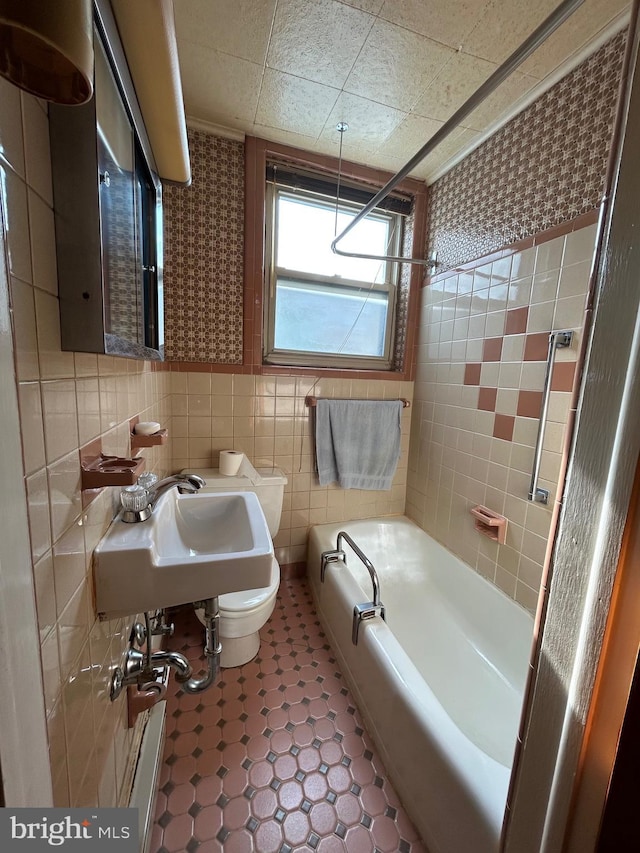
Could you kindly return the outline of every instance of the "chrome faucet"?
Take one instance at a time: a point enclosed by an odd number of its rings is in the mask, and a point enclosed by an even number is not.
[[[153,512],[160,497],[167,491],[175,486],[181,494],[194,494],[205,485],[205,481],[199,476],[195,474],[178,474],[169,476],[154,484],[152,488],[147,491],[142,487],[129,487],[122,490],[121,494],[122,512],[120,517],[122,521],[129,523],[139,522],[147,520]]]
[[[158,500],[162,495],[172,487],[176,486],[180,494],[195,494],[197,491],[205,486],[205,481],[199,476],[195,474],[178,474],[171,475],[157,482],[149,493],[149,504],[152,512],[154,510]]]

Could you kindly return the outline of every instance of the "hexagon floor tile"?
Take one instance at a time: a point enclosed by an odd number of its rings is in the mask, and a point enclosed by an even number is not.
[[[243,667],[221,670],[217,684],[198,695],[185,694],[172,678],[167,696],[167,729],[151,849],[152,853],[302,853],[425,853],[425,849],[395,793],[319,623],[305,578],[282,581],[273,615],[262,631],[259,655]],[[172,614],[177,629],[168,646],[181,651],[195,663],[202,660],[203,629],[190,607]]]

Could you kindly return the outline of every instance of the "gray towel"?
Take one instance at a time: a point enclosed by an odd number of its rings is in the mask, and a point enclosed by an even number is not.
[[[374,490],[386,490],[390,489],[399,458],[401,433],[400,418],[403,405],[402,401],[336,400],[318,399],[316,411],[316,455],[320,485],[326,485],[337,481],[341,487]]]

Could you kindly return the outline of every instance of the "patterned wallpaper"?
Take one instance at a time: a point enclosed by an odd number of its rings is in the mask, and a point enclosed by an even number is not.
[[[439,273],[491,253],[534,234],[570,220],[597,207],[602,198],[626,39],[625,31],[618,34],[434,184],[431,188],[428,233],[428,251],[438,251]]]
[[[164,192],[165,242],[164,277],[165,323],[166,330],[165,357],[171,361],[243,364],[243,263],[244,241],[244,147],[242,143],[212,136],[189,128],[188,136],[193,178],[190,188],[167,187]]]

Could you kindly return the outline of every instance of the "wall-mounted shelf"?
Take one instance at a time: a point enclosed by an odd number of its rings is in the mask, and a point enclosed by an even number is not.
[[[501,544],[505,544],[508,522],[508,520],[503,516],[481,505],[472,508],[470,511],[475,520],[475,529],[482,534]]]
[[[145,461],[144,457],[128,458],[106,455],[101,453],[96,458],[81,458],[81,484],[82,490],[98,489],[107,486],[125,486],[135,484],[138,477],[145,467]]]
[[[138,434],[134,432],[131,433],[131,447],[132,451],[135,449],[154,446],[162,445],[166,443],[168,439],[168,429],[162,429],[150,435]]]

